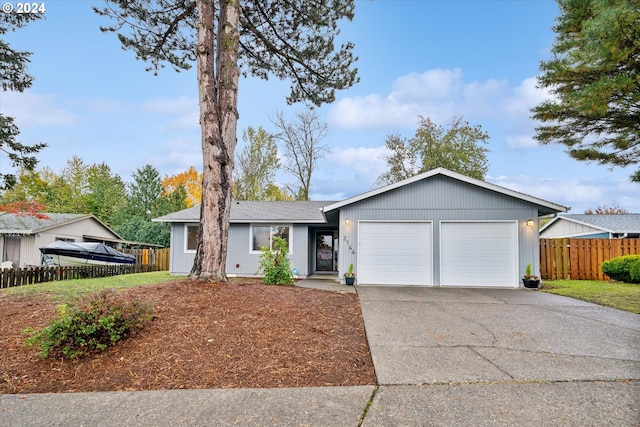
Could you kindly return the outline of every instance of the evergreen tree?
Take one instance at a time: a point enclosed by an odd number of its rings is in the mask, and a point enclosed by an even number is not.
[[[11,48],[9,44],[0,38],[0,85],[3,91],[13,91],[22,92],[32,85],[33,78],[27,71],[27,66],[31,53],[26,51],[17,51]],[[18,167],[27,171],[32,171],[38,163],[34,155],[47,145],[45,144],[26,145],[18,141],[19,130],[14,122],[14,118],[6,116],[0,113],[0,150],[7,155],[13,167]],[[43,18],[42,14],[36,13],[23,14],[11,13],[0,13],[0,37],[4,36],[9,31],[13,31],[26,25],[28,22]],[[16,176],[11,173],[6,174],[0,174],[0,189],[11,188],[16,182]]]
[[[544,123],[536,129],[536,139],[545,144],[556,143],[565,145],[570,156],[581,161],[595,161],[604,165],[624,167],[640,163],[640,3],[636,0],[558,0],[561,13],[554,30],[557,35],[552,51],[553,59],[541,63],[542,74],[538,79],[540,87],[546,88],[555,96],[532,109],[533,117]],[[640,182],[640,168],[632,174],[632,181]]]
[[[225,272],[233,169],[238,114],[237,107],[238,84],[241,72],[266,79],[269,75],[279,78],[291,78],[292,85],[288,102],[308,101],[316,105],[335,100],[335,90],[349,87],[357,81],[356,70],[350,68],[354,61],[352,44],[348,43],[336,49],[334,42],[339,32],[337,21],[353,18],[354,0],[187,0],[178,2],[171,0],[106,0],[107,8],[95,9],[98,14],[115,19],[115,25],[102,30],[117,32],[123,48],[133,50],[137,58],[150,63],[150,69],[157,71],[166,62],[177,70],[189,68],[196,61],[200,106],[201,142],[203,158],[203,187],[199,233],[195,259],[190,277],[205,280],[227,281]]]

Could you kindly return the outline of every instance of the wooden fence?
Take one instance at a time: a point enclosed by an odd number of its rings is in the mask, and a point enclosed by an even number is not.
[[[62,267],[58,266],[46,267],[13,268],[0,270],[0,288],[6,288],[53,281],[106,277],[125,274],[138,273],[151,271],[147,265],[134,264],[136,265],[98,265],[75,267]]]
[[[136,264],[150,266],[148,271],[164,271],[169,270],[170,248],[162,248],[158,249],[126,249],[122,252],[136,256]]]
[[[73,267],[62,267],[58,266],[46,267],[35,267],[0,269],[0,288],[5,288],[54,281],[113,276],[117,275],[155,271],[164,271],[169,270],[169,248],[161,249],[130,249],[122,251],[136,256],[136,265],[100,265]]]
[[[640,239],[585,239],[565,238],[563,239],[540,239],[540,270],[541,278],[549,280],[563,279],[586,280],[611,280],[601,270],[602,262],[619,256],[635,254],[640,254]]]

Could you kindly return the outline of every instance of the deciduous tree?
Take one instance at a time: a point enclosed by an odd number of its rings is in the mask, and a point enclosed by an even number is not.
[[[170,194],[177,190],[182,189],[186,192],[186,203],[188,208],[201,202],[202,194],[202,181],[203,175],[197,171],[195,167],[191,166],[187,171],[170,176],[166,176],[162,181],[166,193]]]
[[[312,176],[319,159],[329,152],[329,147],[322,142],[328,131],[326,123],[320,121],[317,112],[310,108],[305,111],[296,113],[293,121],[287,121],[281,112],[278,112],[273,122],[279,130],[274,136],[282,142],[285,160],[284,169],[291,173],[298,181],[291,190],[297,200],[309,201],[309,194]]]
[[[285,195],[281,192],[274,192],[276,173],[280,167],[280,161],[278,157],[278,149],[273,137],[260,126],[256,131],[252,126],[243,131],[243,139],[247,144],[236,159],[234,174],[234,183],[232,192],[234,200],[278,200],[278,196]]]
[[[382,157],[387,163],[388,170],[378,177],[377,183],[383,185],[394,183],[426,171],[441,167],[478,179],[483,180],[488,168],[486,153],[490,150],[478,144],[487,144],[489,137],[488,133],[484,132],[479,125],[472,126],[460,117],[455,117],[447,128],[434,124],[429,118],[419,117],[419,126],[414,137],[408,140],[396,134],[388,135],[384,145],[388,152]]]
[[[134,51],[138,59],[150,62],[150,68],[156,71],[166,62],[178,70],[188,68],[196,60],[199,94],[203,160],[203,190],[197,250],[190,277],[226,281],[225,269],[234,154],[236,142],[238,82],[241,72],[266,79],[269,75],[281,78],[291,78],[292,84],[288,102],[308,101],[316,105],[333,101],[335,90],[349,87],[357,81],[356,70],[350,68],[354,59],[350,42],[335,50],[334,40],[339,33],[337,24],[339,20],[353,18],[354,0],[154,0],[107,0],[107,8],[95,9],[98,14],[116,19],[116,25],[103,30],[117,32],[123,47]]]
[[[556,39],[552,49],[553,58],[541,63],[541,75],[538,80],[539,86],[548,89],[553,97],[532,109],[534,118],[544,123],[536,129],[536,139],[543,144],[557,143],[565,145],[570,156],[581,161],[595,161],[604,165],[623,167],[640,163],[640,6],[637,0],[559,0],[560,15],[554,28]],[[632,181],[640,182],[640,168],[632,174]]]
[[[622,207],[615,201],[611,206],[603,205],[598,206],[595,210],[588,209],[584,212],[585,214],[608,215],[614,215],[629,214],[630,212]]]

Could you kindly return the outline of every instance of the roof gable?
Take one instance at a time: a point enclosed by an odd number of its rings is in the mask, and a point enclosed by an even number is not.
[[[640,233],[640,214],[601,215],[587,214],[564,214],[557,217],[541,228],[541,232],[553,226],[556,222],[564,220],[590,227],[610,233],[614,233],[618,234],[625,233]]]
[[[322,210],[326,213],[354,203],[409,185],[422,180],[426,180],[439,175],[448,177],[461,182],[521,200],[538,206],[539,215],[544,215],[561,212],[566,212],[569,208],[500,186],[476,179],[442,168],[438,168],[392,184],[378,188],[327,206]]]
[[[122,239],[117,233],[93,215],[89,214],[44,213],[47,218],[40,218],[30,215],[22,215],[4,212],[0,214],[0,234],[19,234],[30,235],[47,231],[61,226],[88,219],[95,221],[115,236]]]

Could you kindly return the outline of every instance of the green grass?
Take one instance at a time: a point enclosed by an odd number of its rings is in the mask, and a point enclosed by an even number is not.
[[[81,279],[49,282],[37,284],[8,288],[0,290],[0,295],[11,295],[26,296],[34,294],[43,294],[55,298],[65,299],[109,288],[118,289],[122,289],[145,285],[153,284],[177,279],[177,277],[170,275],[168,271],[163,271],[159,272],[154,272],[122,275],[109,277],[90,279]]]
[[[586,301],[635,313],[640,315],[640,285],[636,284],[629,284],[618,282],[611,282],[588,280],[558,280],[554,281],[544,281],[544,286],[541,291],[570,297]]]

